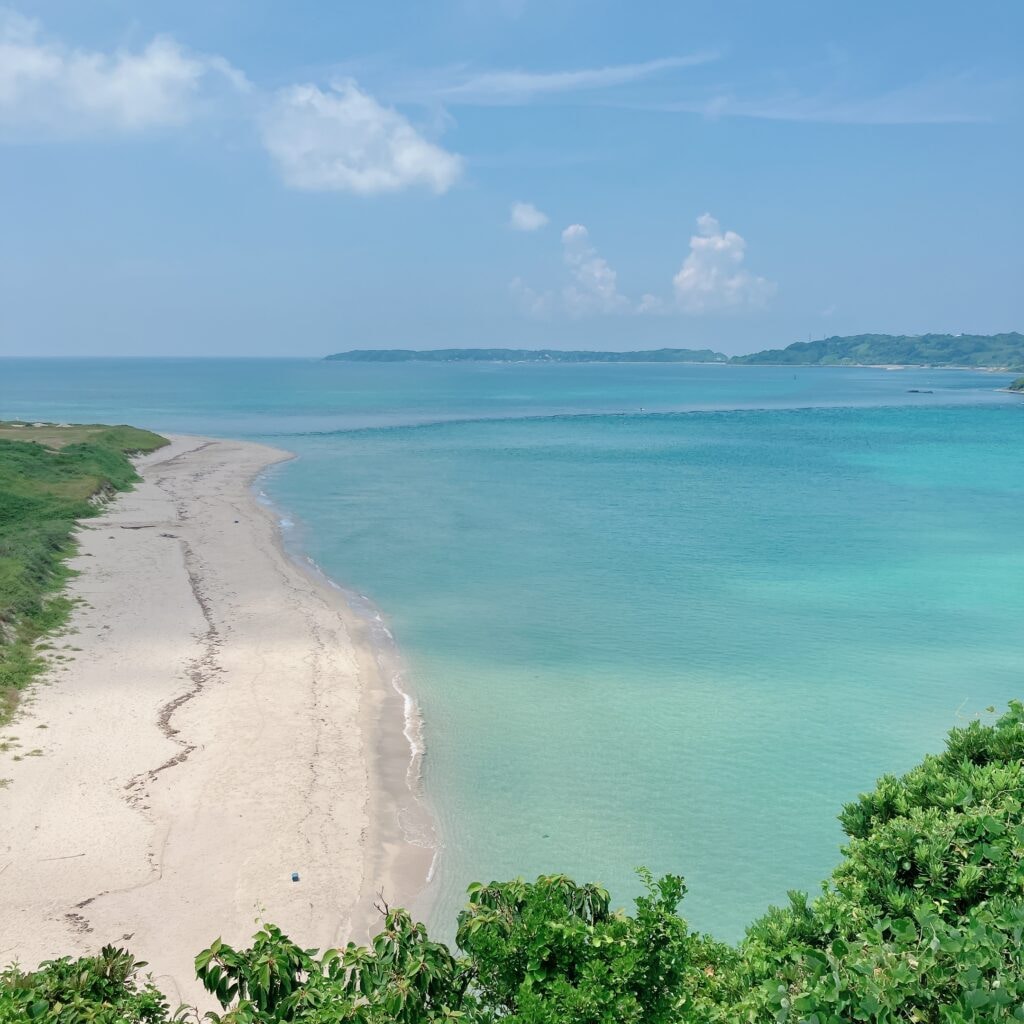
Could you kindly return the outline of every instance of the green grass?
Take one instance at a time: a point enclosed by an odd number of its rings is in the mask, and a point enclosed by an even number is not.
[[[77,520],[97,515],[101,510],[101,499],[130,488],[138,478],[129,456],[156,450],[169,442],[154,433],[126,426],[30,424],[0,421],[0,725],[10,720],[22,691],[44,666],[39,640],[65,624],[73,603],[61,592],[72,574],[65,561],[74,551],[73,531]]]

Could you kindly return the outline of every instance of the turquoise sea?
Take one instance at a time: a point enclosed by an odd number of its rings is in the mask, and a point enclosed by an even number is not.
[[[131,422],[152,428],[262,439],[299,454],[260,483],[291,524],[287,542],[378,607],[407,663],[406,683],[421,707],[426,748],[422,779],[441,844],[425,909],[435,921],[450,922],[468,881],[560,870],[608,884],[622,903],[636,893],[634,866],[684,873],[690,888],[683,911],[693,924],[729,939],[790,888],[815,888],[839,856],[838,810],[885,771],[901,771],[941,744],[948,728],[1024,693],[1024,399],[997,392],[1011,377],[967,372],[656,365],[349,364],[291,360],[2,360],[0,364],[0,417]]]

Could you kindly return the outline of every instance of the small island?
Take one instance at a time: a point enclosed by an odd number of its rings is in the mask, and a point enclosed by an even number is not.
[[[1009,391],[1024,393],[1024,375],[1011,383],[1008,387]]]

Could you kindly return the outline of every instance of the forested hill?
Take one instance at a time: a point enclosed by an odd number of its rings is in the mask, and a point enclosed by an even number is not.
[[[745,356],[734,357],[731,361],[736,363],[822,365],[908,365],[1024,368],[1024,335],[1016,332],[993,335],[967,335],[932,334],[909,336],[870,334],[845,337],[832,337],[809,342],[798,342],[780,350],[768,350]]]
[[[401,349],[355,350],[328,355],[325,359],[361,362],[398,362],[421,361],[431,362],[476,361],[505,362],[710,362],[728,363],[728,356],[707,349],[699,350],[668,348],[655,350],[617,352],[513,349],[499,348],[450,348],[424,351]]]

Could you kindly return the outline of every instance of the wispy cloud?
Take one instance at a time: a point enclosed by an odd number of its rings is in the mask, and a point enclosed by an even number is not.
[[[524,105],[548,97],[586,91],[596,91],[622,86],[680,69],[709,63],[717,59],[718,53],[710,51],[681,56],[662,58],[639,63],[611,65],[594,68],[549,71],[507,70],[475,71],[463,67],[435,72],[402,88],[403,95],[422,101],[426,99],[451,105],[495,106],[508,105]]]
[[[626,313],[631,312],[631,303],[618,289],[616,272],[593,246],[587,228],[581,224],[571,224],[561,234],[563,260],[570,280],[560,289],[536,290],[517,276],[510,284],[510,289],[522,310],[531,316],[544,317],[561,314],[576,318],[599,314]]]
[[[562,232],[563,257],[572,281],[563,290],[562,297],[565,308],[573,317],[596,313],[611,313],[628,311],[630,303],[628,299],[619,292],[617,284],[617,273],[592,245],[587,228],[580,224],[572,224]]]
[[[974,74],[962,73],[905,84],[897,88],[854,95],[847,90],[822,89],[813,93],[790,91],[759,96],[743,96],[721,91],[702,98],[689,98],[658,103],[615,104],[645,109],[695,114],[710,118],[740,118],[811,123],[861,125],[963,124],[995,121],[1012,87],[1010,83],[980,81]]]

